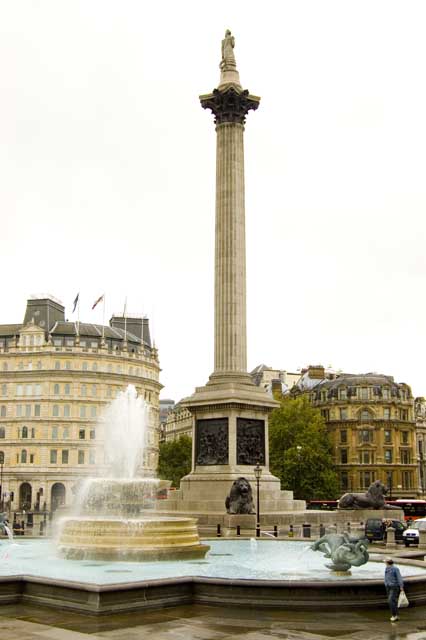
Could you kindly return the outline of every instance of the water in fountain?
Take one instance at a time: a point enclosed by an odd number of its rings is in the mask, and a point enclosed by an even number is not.
[[[157,490],[170,485],[169,481],[145,477],[146,469],[143,464],[149,421],[149,407],[143,399],[138,397],[134,387],[130,386],[110,404],[103,418],[105,428],[104,447],[106,465],[109,470],[108,477],[87,479],[83,485],[79,495],[79,517],[64,518],[60,532],[59,547],[61,554],[68,558],[76,559],[135,560],[204,557],[209,547],[200,543],[195,519],[187,518],[147,517],[143,510],[148,497],[151,507],[155,502]]]

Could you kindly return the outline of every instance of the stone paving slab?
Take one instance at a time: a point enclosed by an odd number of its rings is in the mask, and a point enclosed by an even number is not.
[[[107,640],[227,640],[426,640],[426,607],[415,607],[403,610],[400,623],[389,623],[390,614],[385,608],[377,611],[327,612],[311,612],[229,608],[205,606],[185,606],[148,612],[101,616],[86,615],[25,605],[6,605],[0,608],[0,640]]]

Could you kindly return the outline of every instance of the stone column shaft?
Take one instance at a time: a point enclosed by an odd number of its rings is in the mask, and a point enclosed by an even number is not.
[[[243,139],[244,127],[241,123],[226,122],[217,125],[216,184],[215,308],[215,350],[214,373],[247,372],[246,350],[246,278],[245,233],[244,168],[244,152]]]

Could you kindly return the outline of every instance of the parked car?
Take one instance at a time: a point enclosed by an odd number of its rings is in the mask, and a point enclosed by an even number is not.
[[[404,543],[407,547],[411,544],[419,544],[419,530],[426,530],[426,518],[421,518],[414,521],[410,526],[410,527],[405,530],[403,536]]]
[[[384,520],[381,518],[369,518],[365,524],[365,537],[370,541],[385,541],[387,537],[386,534],[386,529],[389,525],[384,523],[390,523],[390,526],[395,529],[395,541],[402,541],[406,527],[405,523],[398,520],[388,519]]]

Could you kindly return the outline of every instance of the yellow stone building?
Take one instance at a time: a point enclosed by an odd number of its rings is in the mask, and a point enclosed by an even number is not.
[[[28,300],[23,324],[0,325],[0,468],[3,505],[6,511],[30,512],[53,511],[59,506],[72,504],[75,488],[84,477],[100,475],[105,471],[102,446],[103,434],[102,414],[104,408],[131,383],[150,406],[145,461],[145,474],[155,474],[158,462],[160,370],[157,351],[151,344],[148,318],[112,316],[109,326],[65,321],[65,307],[51,296]]]
[[[416,424],[414,414],[414,401],[410,387],[404,383],[395,383],[393,377],[371,373],[361,375],[341,374],[326,375],[323,367],[310,367],[303,375],[297,385],[299,390],[309,394],[312,404],[321,410],[331,437],[334,455],[342,491],[364,492],[373,481],[380,480],[389,486],[388,497],[413,497],[420,494],[416,438]]]

